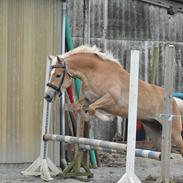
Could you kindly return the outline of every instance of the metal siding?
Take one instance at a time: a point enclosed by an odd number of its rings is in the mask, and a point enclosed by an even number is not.
[[[21,0],[2,0],[0,3],[0,46],[1,64],[0,71],[1,75],[0,80],[0,128],[0,133],[1,137],[0,142],[0,163],[12,163],[31,162],[39,155],[42,115],[45,73],[46,56],[50,54],[58,54],[60,49],[60,16],[61,6],[59,0],[41,0],[37,1]],[[57,127],[57,123],[56,123],[50,127],[54,132]],[[52,144],[51,154],[50,156],[54,157],[54,148]],[[56,105],[53,110],[56,111],[58,107]]]

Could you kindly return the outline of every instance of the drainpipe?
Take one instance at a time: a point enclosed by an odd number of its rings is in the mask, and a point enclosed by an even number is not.
[[[67,4],[66,0],[62,0],[61,15],[61,54],[64,54],[65,52],[65,32],[66,16],[66,12]],[[64,108],[65,102],[65,92],[62,92],[62,95],[60,97],[60,134],[65,136],[65,112]],[[67,165],[67,163],[65,157],[65,142],[61,142],[60,145],[60,167],[63,169],[65,169]]]

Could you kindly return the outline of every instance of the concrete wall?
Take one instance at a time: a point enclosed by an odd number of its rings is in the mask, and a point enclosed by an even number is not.
[[[176,49],[175,78],[174,87],[176,91],[183,91],[183,85],[181,84],[183,77],[181,73],[183,70],[183,55],[182,57],[183,49],[183,14],[179,12],[174,15],[167,14],[167,9],[162,7],[153,5],[137,0],[108,0],[107,12],[108,16],[105,18],[105,1],[101,0],[91,0],[91,22],[90,26],[91,32],[91,45],[96,44],[103,50],[104,46],[104,39],[107,43],[107,49],[113,52],[123,65],[128,65],[127,60],[127,51],[131,49],[140,49],[142,53],[141,57],[140,78],[148,81],[151,77],[151,72],[153,57],[153,53],[154,47],[159,47],[158,75],[156,82],[157,84],[162,85],[163,78],[164,54],[164,47],[167,43],[175,45]],[[72,32],[76,46],[83,44],[83,0],[75,1],[69,0],[69,13]],[[104,38],[104,22],[107,21],[106,35]]]

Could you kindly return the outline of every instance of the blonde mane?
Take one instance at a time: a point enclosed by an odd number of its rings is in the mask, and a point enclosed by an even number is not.
[[[91,53],[95,54],[103,60],[106,61],[111,61],[116,63],[120,65],[120,62],[116,59],[114,57],[112,53],[108,51],[105,53],[103,53],[99,50],[101,49],[95,46],[92,46],[92,47],[88,45],[84,45],[80,46],[68,52],[61,56],[64,58],[65,58],[72,55],[79,53]]]

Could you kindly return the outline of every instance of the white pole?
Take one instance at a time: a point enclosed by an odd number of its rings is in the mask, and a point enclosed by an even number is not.
[[[135,156],[136,136],[136,131],[137,111],[137,105],[138,87],[138,83],[139,63],[139,56],[140,54],[138,50],[132,50],[131,52],[130,71],[131,75],[130,76],[130,82],[129,97],[129,101],[128,120],[128,130],[127,149],[127,157],[126,168],[126,172],[122,178],[117,182],[120,183],[141,183],[141,182],[137,176],[136,176],[134,171],[135,169]]]

